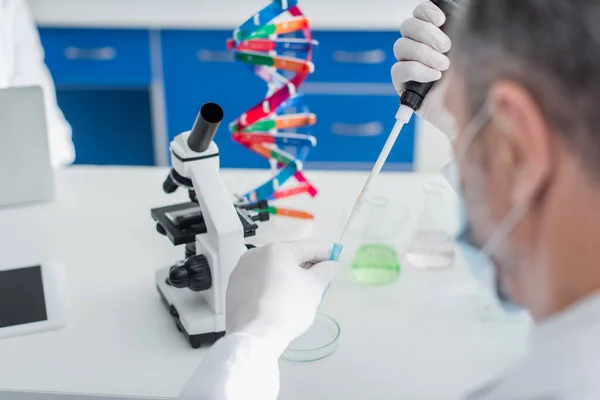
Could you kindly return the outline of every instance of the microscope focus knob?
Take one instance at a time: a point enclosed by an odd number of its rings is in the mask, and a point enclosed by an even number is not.
[[[173,179],[170,174],[165,180],[163,183],[163,191],[168,194],[170,194],[174,192],[178,189],[178,185]]]
[[[199,292],[210,289],[212,282],[212,278],[210,268],[208,261],[204,255],[198,255],[189,258],[186,262],[190,276],[190,281],[189,286],[190,290]]]
[[[183,264],[177,265],[171,268],[168,279],[169,283],[176,288],[188,288],[193,291],[198,292],[206,290],[210,288],[212,284],[212,278],[208,261],[204,255],[197,255],[188,258]]]
[[[177,288],[187,288],[189,285],[189,277],[187,269],[183,265],[179,265],[171,268],[168,279],[168,283],[173,286]]]

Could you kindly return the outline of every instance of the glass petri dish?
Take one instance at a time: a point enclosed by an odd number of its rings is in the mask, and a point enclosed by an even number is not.
[[[323,359],[334,353],[338,347],[338,342],[340,335],[340,326],[333,318],[323,313],[318,312],[312,326],[302,335],[293,341],[282,355],[282,359],[295,362],[311,362]]]

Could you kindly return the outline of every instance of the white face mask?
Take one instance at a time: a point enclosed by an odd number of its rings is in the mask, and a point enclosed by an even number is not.
[[[506,311],[514,312],[523,310],[512,301],[502,287],[497,276],[497,268],[490,257],[495,254],[527,210],[527,204],[517,205],[509,212],[491,236],[482,247],[476,245],[471,236],[471,226],[473,222],[469,215],[466,203],[464,199],[464,190],[458,182],[459,173],[458,168],[458,162],[463,162],[467,151],[476,136],[481,132],[491,116],[491,111],[489,105],[485,104],[468,125],[463,134],[465,138],[465,146],[456,154],[457,162],[452,165],[447,173],[454,176],[450,179],[459,197],[460,230],[456,240],[457,246],[462,250],[463,256],[476,279],[488,289]]]

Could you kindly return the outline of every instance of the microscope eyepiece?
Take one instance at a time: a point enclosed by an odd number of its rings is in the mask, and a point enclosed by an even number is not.
[[[205,121],[209,123],[220,123],[224,117],[224,113],[221,107],[217,103],[208,102],[203,105],[200,111],[200,114]]]
[[[190,149],[196,152],[203,152],[207,150],[215,135],[224,116],[223,110],[217,103],[205,103],[202,107],[191,130],[188,142]]]

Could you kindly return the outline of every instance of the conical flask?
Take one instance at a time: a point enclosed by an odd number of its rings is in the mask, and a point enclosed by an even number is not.
[[[408,245],[406,253],[406,261],[411,265],[418,268],[427,269],[441,269],[450,267],[454,264],[455,254],[454,241],[452,237],[444,228],[443,221],[447,219],[444,214],[447,210],[445,203],[447,199],[447,189],[444,185],[436,183],[429,183],[424,186],[424,210],[420,217],[414,234]]]

